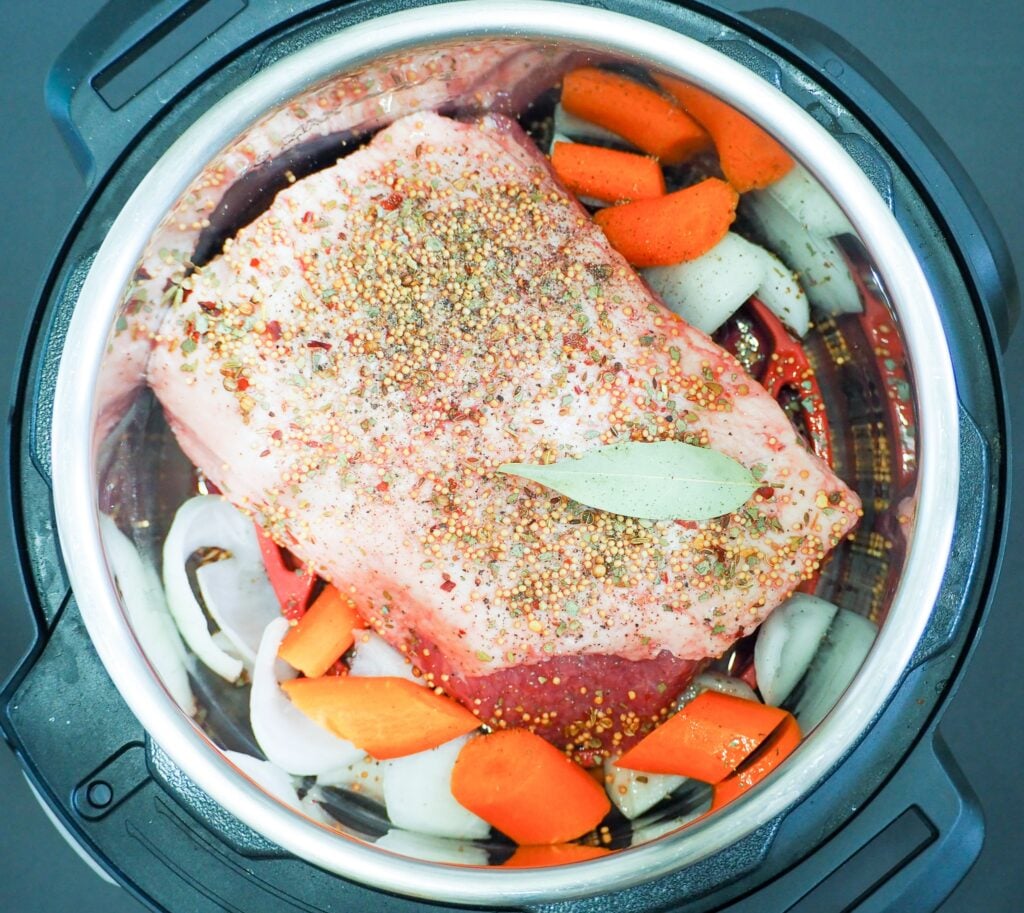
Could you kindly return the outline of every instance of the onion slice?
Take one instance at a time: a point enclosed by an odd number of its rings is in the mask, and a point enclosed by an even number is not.
[[[416,833],[396,828],[392,828],[375,842],[376,846],[404,856],[423,861],[478,866],[486,865],[488,861],[487,852],[483,848],[462,841]]]
[[[701,692],[710,690],[747,700],[760,702],[752,687],[742,679],[709,669],[696,676],[691,685],[684,694],[690,701]],[[692,694],[690,689],[694,689]]]
[[[810,307],[809,300],[796,274],[785,265],[778,257],[759,245],[754,245],[762,262],[763,269],[761,282],[755,294],[757,298],[791,330],[799,337],[804,337],[810,326]]]
[[[292,777],[273,763],[239,752],[224,750],[223,753],[228,760],[265,791],[282,803],[323,824],[331,824],[332,820],[313,797],[311,793],[300,799]]]
[[[787,174],[764,189],[763,193],[773,198],[781,205],[811,234],[824,238],[855,233],[849,220],[833,198],[809,172],[798,163]]]
[[[860,313],[862,309],[859,293],[844,256],[837,246],[829,239],[812,233],[774,197],[763,191],[753,191],[745,195],[741,204],[743,211],[770,248],[776,251],[789,268],[796,271],[811,303],[832,315],[843,313]]]
[[[332,827],[337,828],[338,822],[325,807],[323,796],[319,786],[315,785],[299,800],[301,812],[316,822]]]
[[[807,594],[795,593],[771,613],[759,628],[754,650],[754,661],[758,687],[766,703],[773,706],[780,706],[807,672],[837,612],[837,607],[828,601]]]
[[[288,621],[280,616],[267,625],[257,655],[253,673],[250,701],[250,722],[258,744],[268,760],[290,774],[301,776],[317,776],[342,769],[362,759],[366,753],[347,741],[337,737],[310,719],[291,703],[279,686],[279,682],[296,677],[297,672],[277,657],[278,648],[289,627]]]
[[[644,278],[670,309],[694,326],[710,335],[754,294],[800,337],[806,333],[810,323],[808,299],[794,274],[773,254],[733,232],[727,232],[721,241],[698,259],[673,265],[647,268],[641,271]]]
[[[689,812],[684,815],[662,819],[656,815],[652,816],[653,820],[635,822],[630,841],[630,846],[637,846],[659,838],[679,829],[705,815],[710,811],[713,796],[712,791],[708,789],[703,800]]]
[[[384,766],[384,795],[390,821],[399,828],[429,835],[463,839],[476,839],[488,836],[491,828],[488,823],[459,804],[451,792],[451,778],[454,765],[459,753],[471,736],[462,736],[429,750],[387,761]]]
[[[640,271],[648,284],[662,299],[668,307],[693,326],[709,334],[723,324],[759,288],[764,270],[763,260],[755,253],[756,247],[735,233],[729,232],[711,250],[694,260],[669,266],[650,267]]]
[[[376,801],[383,805],[385,801],[384,788],[384,763],[367,755],[363,758],[338,770],[328,771],[317,776],[317,787],[334,787],[346,790]]]
[[[227,759],[266,792],[285,804],[297,809],[300,808],[298,795],[291,776],[271,762],[236,751],[224,750],[223,753]]]
[[[427,685],[422,677],[417,677],[413,672],[410,662],[395,648],[374,632],[367,629],[355,631],[355,642],[348,661],[350,674],[357,676],[374,677],[401,677],[421,685]]]
[[[100,531],[111,572],[121,593],[121,599],[130,624],[142,650],[153,667],[164,686],[181,709],[191,716],[195,713],[196,706],[187,671],[187,653],[167,607],[163,589],[155,569],[144,561],[133,543],[119,529],[113,519],[100,513],[99,523]]]
[[[605,786],[607,794],[622,814],[629,819],[635,819],[646,812],[669,795],[687,779],[677,775],[646,773],[618,767],[612,759],[608,758],[604,761]]]
[[[280,604],[268,579],[261,561],[255,564],[233,557],[203,565],[197,569],[196,576],[201,595],[209,613],[234,648],[231,652],[240,657],[248,668],[254,663],[262,634],[269,622],[281,614]]]
[[[244,668],[242,661],[221,649],[212,639],[205,615],[193,592],[186,570],[186,563],[194,552],[202,548],[214,547],[227,550],[245,573],[255,575],[257,568],[262,569],[262,560],[254,528],[250,520],[220,496],[199,496],[186,501],[176,513],[163,547],[163,576],[168,605],[183,638],[199,659],[213,671],[228,681],[236,681]],[[240,644],[245,638],[231,631],[230,621],[240,617],[240,605],[223,605],[217,607],[225,621],[224,632],[244,657]]]
[[[840,609],[828,629],[802,683],[801,693],[796,700],[793,712],[802,732],[807,733],[825,718],[839,700],[858,672],[877,635],[877,627],[868,619],[852,611]]]

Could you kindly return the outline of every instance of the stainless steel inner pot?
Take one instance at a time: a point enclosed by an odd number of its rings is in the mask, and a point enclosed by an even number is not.
[[[952,366],[933,297],[913,252],[881,196],[841,146],[806,112],[744,67],[696,41],[645,21],[606,11],[551,2],[492,3],[474,0],[401,12],[349,28],[282,59],[235,90],[188,128],[148,174],[113,224],[82,289],[68,334],[54,405],[53,458],[56,511],[64,559],[92,641],[119,690],[152,737],[184,773],[234,815],[278,845],[317,865],[365,884],[417,897],[464,903],[511,905],[592,895],[638,884],[717,853],[798,802],[849,750],[881,710],[911,658],[939,590],[954,528],[946,485],[958,476],[958,424]],[[149,239],[181,196],[235,139],[298,96],[343,79],[346,74],[381,75],[406,54],[441,47],[465,48],[493,42],[514,42],[579,59],[616,59],[671,73],[716,93],[770,130],[839,202],[860,238],[863,272],[890,307],[906,352],[916,427],[916,487],[905,503],[907,547],[886,584],[874,586],[872,598],[853,607],[884,622],[872,652],[842,700],[789,760],[763,784],[724,810],[689,827],[665,827],[666,834],[591,862],[528,871],[436,864],[374,848],[353,828],[326,829],[284,806],[227,763],[212,736],[174,704],[139,647],[107,567],[99,527],[100,500],[118,499],[125,520],[146,521],[137,501],[97,484],[108,459],[103,442],[119,404],[106,384],[132,366],[112,364],[106,352],[124,297]],[[841,570],[823,580],[823,595],[856,594],[857,559],[851,558]],[[138,478],[155,487],[159,466],[143,437],[134,441]],[[379,99],[381,117],[405,114],[403,95],[389,91]],[[495,92],[488,103],[498,106],[510,104],[507,93]],[[285,147],[309,138],[299,134],[282,138]],[[541,88],[544,73],[527,73]],[[820,357],[834,358],[826,341]]]

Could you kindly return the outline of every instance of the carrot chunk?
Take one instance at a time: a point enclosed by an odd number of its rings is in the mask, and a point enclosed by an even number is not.
[[[381,760],[404,756],[433,748],[480,727],[480,720],[458,703],[427,688],[402,678],[389,677],[326,676],[318,678],[302,678],[284,682],[281,686],[300,710],[313,720],[341,738],[348,740],[375,758]]]
[[[716,810],[741,795],[761,780],[791,754],[801,742],[802,736],[797,721],[788,713],[783,722],[769,738],[736,772],[714,785],[711,811]]]
[[[288,632],[279,647],[278,656],[308,677],[313,678],[323,675],[354,644],[354,631],[359,625],[359,617],[353,600],[343,595],[332,585],[328,585],[310,608]]]
[[[684,109],[704,127],[714,141],[724,175],[739,192],[766,187],[786,174],[794,165],[793,159],[779,143],[764,130],[736,109],[704,90],[668,76],[655,76],[657,83],[673,96]]]
[[[704,691],[615,762],[620,767],[651,773],[670,774],[689,777],[716,784],[735,772],[746,758],[785,721],[788,712],[764,704],[713,691]]]
[[[521,868],[546,867],[581,862],[610,854],[610,850],[603,847],[569,843],[557,843],[559,844],[520,846],[502,865],[506,867]]]
[[[645,199],[665,195],[665,183],[661,168],[655,160],[646,156],[578,143],[555,142],[551,157],[552,166],[563,183],[572,193],[606,202]]]
[[[563,106],[569,113],[610,130],[645,152],[654,155],[666,164],[677,164],[710,145],[710,140],[706,132],[689,116],[656,91],[624,76],[595,68],[587,67],[569,73],[564,77],[561,100]]]
[[[452,794],[459,803],[520,844],[550,844],[566,842],[594,829],[611,808],[603,788],[581,767],[544,739],[524,729],[508,729],[473,739],[463,747],[455,763],[451,780]]]
[[[715,246],[725,235],[735,218],[738,195],[732,186],[718,178],[709,178],[694,185],[658,198],[636,201],[600,210],[593,218],[603,230],[610,244],[631,264],[638,267],[670,265],[697,258]]]

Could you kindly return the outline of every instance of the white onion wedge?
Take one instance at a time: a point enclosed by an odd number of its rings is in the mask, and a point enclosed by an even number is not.
[[[211,634],[211,639],[217,647],[230,656],[235,658],[241,660],[241,656],[238,653],[234,644],[226,635],[223,631],[216,631]]]
[[[711,690],[721,693],[730,695],[746,700],[759,701],[752,687],[746,682],[741,679],[713,670],[708,670],[701,673],[695,677],[693,684],[702,691]]]
[[[250,722],[258,744],[268,760],[291,775],[314,776],[346,767],[360,760],[366,753],[351,743],[337,737],[302,713],[279,687],[279,682],[296,677],[297,672],[277,657],[278,646],[289,628],[288,620],[280,617],[268,624],[261,641],[253,671],[250,701]]]
[[[99,519],[100,531],[112,575],[116,581],[129,622],[143,652],[172,697],[182,710],[191,716],[195,713],[196,706],[187,671],[187,653],[168,609],[162,585],[155,569],[144,561],[134,545],[109,516],[101,514]]]
[[[637,818],[665,798],[683,783],[686,778],[674,775],[646,773],[619,767],[609,758],[604,761],[605,786],[608,796],[624,816],[631,819]]]
[[[766,703],[780,707],[809,668],[837,612],[837,607],[828,601],[807,594],[795,593],[773,611],[759,628],[754,650],[754,661],[758,687]]]
[[[198,496],[185,502],[176,513],[163,547],[163,579],[168,605],[182,636],[199,660],[228,681],[236,681],[244,668],[242,661],[224,651],[212,640],[205,615],[192,590],[186,569],[187,560],[198,549],[212,547],[228,550],[241,566],[248,568],[263,567],[254,527],[251,521],[220,496]],[[237,640],[228,634],[233,643]]]
[[[833,620],[804,679],[802,692],[797,699],[793,712],[802,732],[807,733],[820,723],[832,709],[855,677],[875,640],[877,628],[869,619],[848,610],[840,609]]]
[[[239,656],[249,669],[255,660],[261,637],[266,625],[281,614],[280,603],[266,575],[262,561],[255,563],[233,557],[203,565],[197,569],[196,576],[201,595],[210,615],[235,649],[227,652]]]
[[[331,823],[331,819],[310,794],[300,799],[291,776],[271,762],[242,753],[228,750],[223,750],[225,757],[266,792],[285,804],[321,823]]]
[[[845,214],[832,197],[801,165],[797,164],[782,178],[765,188],[763,193],[772,197],[812,234],[824,238],[847,234],[854,234],[854,229]]]
[[[684,815],[672,818],[662,819],[655,816],[655,820],[647,822],[638,821],[634,826],[629,846],[636,846],[657,839],[682,827],[707,813],[710,809],[713,794],[708,789],[707,798],[692,811]]]
[[[486,850],[473,844],[451,839],[415,833],[397,828],[393,828],[375,842],[377,846],[395,853],[423,861],[480,866],[487,864],[488,859]]]
[[[315,786],[299,800],[301,810],[306,816],[319,823],[336,828],[338,823],[336,819],[328,812],[324,805],[322,794],[319,787]]]
[[[227,750],[223,750],[225,757],[265,791],[287,805],[299,809],[299,798],[292,777],[282,769],[270,762],[244,753]]]
[[[811,233],[776,199],[764,191],[753,191],[745,195],[741,204],[744,212],[768,244],[791,269],[795,270],[811,303],[830,314],[859,313],[862,309],[859,292],[842,253],[831,240]]]
[[[755,293],[759,300],[792,331],[799,337],[804,337],[810,326],[810,307],[808,298],[795,273],[773,254],[760,246],[754,244],[762,263],[762,280]]]
[[[750,296],[754,294],[796,334],[803,337],[809,327],[810,320],[808,299],[794,273],[770,252],[729,231],[719,243],[704,255],[694,260],[669,266],[647,268],[641,271],[647,282],[672,310],[692,325],[710,334],[725,322]]]
[[[738,235],[728,232],[718,244],[698,259],[669,266],[650,267],[641,271],[643,277],[669,308],[693,326],[710,334],[725,322],[760,286],[764,271],[764,262],[758,253],[758,248]]]
[[[681,709],[700,694],[705,691],[711,690],[748,700],[760,702],[752,687],[741,679],[713,670],[706,670],[693,679],[676,700],[675,705],[676,710]]]
[[[604,142],[622,146],[630,145],[622,137],[607,129],[571,114],[559,103],[555,106],[553,121],[554,134],[561,134],[575,140]]]
[[[462,736],[429,750],[387,761],[384,766],[384,794],[390,820],[396,827],[429,835],[462,839],[485,838],[491,832],[489,824],[459,804],[451,793],[451,780],[452,770],[459,753],[471,736]]]
[[[363,629],[355,632],[355,642],[348,661],[350,674],[357,676],[374,677],[401,677],[422,685],[426,684],[422,677],[414,675],[411,664],[401,653],[373,631]]]
[[[325,772],[317,776],[317,786],[322,787],[334,787],[357,793],[382,804],[385,804],[384,787],[384,763],[367,755],[358,761],[337,770]]]

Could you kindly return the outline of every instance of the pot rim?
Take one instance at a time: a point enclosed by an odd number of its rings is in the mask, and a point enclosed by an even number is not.
[[[130,709],[178,767],[233,815],[297,857],[370,886],[425,899],[501,906],[579,897],[629,887],[664,875],[717,853],[783,813],[845,755],[894,692],[923,632],[943,579],[954,527],[949,484],[960,476],[957,401],[951,360],[934,298],[910,245],[880,195],[839,144],[795,102],[738,63],[694,39],[629,15],[548,0],[464,0],[403,11],[353,26],[291,54],[244,83],[195,121],[148,172],[111,226],[82,287],[64,343],[75,359],[61,359],[54,402],[52,442],[55,511],[63,558],[88,631],[100,657]],[[920,439],[916,518],[904,570],[887,619],[867,660],[838,705],[778,772],[755,791],[722,812],[679,833],[593,861],[544,869],[498,870],[427,863],[385,851],[316,824],[279,803],[229,765],[215,745],[165,692],[134,638],[104,559],[99,529],[94,445],[96,380],[117,306],[151,233],[207,162],[250,124],[292,96],[326,78],[389,53],[443,41],[492,37],[564,41],[636,58],[703,86],[765,125],[842,204],[884,281],[903,331],[914,377]]]

